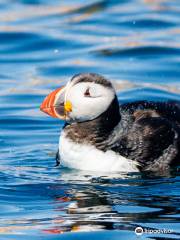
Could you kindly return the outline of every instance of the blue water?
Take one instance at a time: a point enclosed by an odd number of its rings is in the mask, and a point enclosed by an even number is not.
[[[58,140],[63,122],[50,118],[39,111],[39,106],[46,94],[66,82],[75,74],[81,72],[95,72],[104,75],[113,81],[118,91],[118,97],[121,102],[139,99],[161,100],[172,99],[180,99],[180,0],[123,0],[119,1],[111,0],[107,1],[79,0],[60,1],[56,0],[0,0],[0,153],[0,239],[32,239],[108,239],[136,239],[135,228],[140,226],[145,230],[165,230],[170,233],[145,233],[139,238],[144,239],[180,239],[180,211],[179,207],[180,197],[180,176],[178,171],[165,176],[147,176],[140,174],[116,174],[110,175],[66,169],[55,167],[55,156],[58,146]]]

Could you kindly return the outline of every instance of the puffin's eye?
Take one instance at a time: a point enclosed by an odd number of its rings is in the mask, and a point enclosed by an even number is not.
[[[85,97],[91,97],[90,93],[89,88],[87,88],[84,94]]]

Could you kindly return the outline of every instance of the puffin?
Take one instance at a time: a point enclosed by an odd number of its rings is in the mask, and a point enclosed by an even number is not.
[[[59,88],[50,93],[44,100],[39,109],[54,118],[58,118],[64,121],[64,125],[60,133],[59,146],[56,158],[57,163],[69,168],[89,171],[112,172],[142,172],[146,171],[155,172],[159,171],[163,172],[179,165],[180,161],[180,102],[176,101],[150,101],[144,100],[125,103],[121,104],[118,100],[115,89],[110,81],[101,75],[93,73],[81,73],[74,76],[66,85]]]

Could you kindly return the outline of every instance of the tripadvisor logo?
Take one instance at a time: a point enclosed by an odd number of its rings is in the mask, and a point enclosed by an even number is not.
[[[136,227],[135,230],[136,235],[142,235],[143,233],[150,234],[168,234],[173,233],[173,230],[169,229],[150,229],[144,228],[144,229],[141,227]]]
[[[136,235],[142,235],[143,233],[143,228],[141,227],[136,227],[135,230]]]

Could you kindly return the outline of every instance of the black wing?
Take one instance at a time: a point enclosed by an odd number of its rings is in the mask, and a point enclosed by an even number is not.
[[[118,140],[111,149],[130,159],[138,161],[140,164],[140,170],[153,170],[151,171],[161,170],[167,168],[171,165],[178,165],[180,162],[180,105],[170,102],[166,103],[162,103],[142,102],[144,101],[127,104],[121,106],[121,112],[125,111],[125,113],[128,108],[129,115],[132,119],[131,125],[126,129],[125,134],[121,134],[120,138]]]

